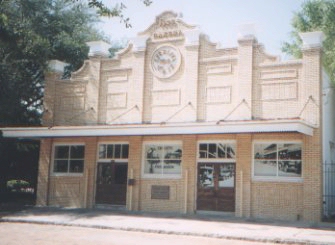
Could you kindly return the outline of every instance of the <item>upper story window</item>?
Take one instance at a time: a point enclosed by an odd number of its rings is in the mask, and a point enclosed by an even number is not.
[[[182,148],[182,144],[176,142],[168,143],[164,143],[161,142],[157,143],[145,143],[143,149],[144,153],[143,154],[144,158],[143,165],[143,173],[145,177],[157,177],[162,178],[181,177]]]
[[[128,144],[124,144],[116,143],[114,144],[100,144],[99,147],[99,159],[128,159],[129,151],[129,146]]]
[[[199,159],[235,159],[236,155],[236,147],[234,143],[212,142],[214,143],[200,143],[199,146]]]
[[[84,169],[85,147],[84,145],[77,144],[75,145],[55,145],[54,148],[54,157],[53,172],[56,173],[66,173],[64,174],[73,173],[83,173]]]
[[[301,177],[302,167],[302,144],[294,142],[292,143],[287,142],[277,143],[262,142],[258,143],[254,143],[253,172],[254,177],[280,178],[284,178]]]

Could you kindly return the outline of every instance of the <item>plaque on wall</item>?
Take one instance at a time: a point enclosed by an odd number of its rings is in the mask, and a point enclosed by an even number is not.
[[[152,185],[151,190],[151,199],[161,199],[165,200],[170,199],[170,186],[156,185]]]

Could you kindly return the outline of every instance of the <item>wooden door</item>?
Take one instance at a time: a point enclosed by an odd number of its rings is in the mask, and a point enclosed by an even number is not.
[[[111,163],[99,162],[97,168],[97,176],[96,191],[95,202],[96,204],[119,205],[126,205],[127,180],[127,173],[128,167],[127,163],[117,163],[113,162]]]
[[[197,210],[215,211],[234,212],[235,210],[235,163],[198,163],[197,206]]]

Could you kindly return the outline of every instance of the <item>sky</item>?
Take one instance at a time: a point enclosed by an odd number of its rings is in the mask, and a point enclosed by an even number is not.
[[[223,47],[236,47],[237,43],[239,26],[246,24],[253,24],[255,28],[256,36],[259,42],[264,44],[266,52],[270,54],[285,57],[281,52],[281,47],[283,42],[291,39],[289,34],[292,29],[291,21],[294,13],[299,11],[304,0],[152,0],[153,2],[148,8],[139,0],[124,0],[122,1],[127,7],[123,14],[130,19],[132,28],[126,28],[124,24],[120,23],[119,18],[103,18],[103,22],[99,24],[103,31],[109,36],[112,41],[124,41],[137,36],[138,33],[143,31],[155,22],[155,18],[163,12],[169,10],[182,14],[182,20],[188,24],[197,25],[203,33],[207,35],[212,42],[219,43]],[[110,4],[114,4],[121,1],[109,0],[103,0],[104,3]]]

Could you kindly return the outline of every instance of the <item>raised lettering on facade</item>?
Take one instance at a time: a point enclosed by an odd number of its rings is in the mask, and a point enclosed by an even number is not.
[[[183,35],[182,31],[178,29],[178,24],[176,20],[174,19],[165,19],[161,18],[160,20],[159,18],[157,25],[157,29],[155,33],[153,34],[153,38],[157,40],[166,39],[173,39],[182,37]]]

